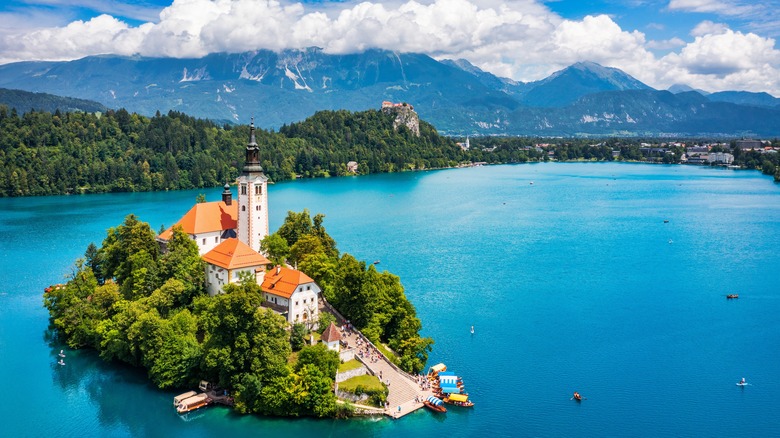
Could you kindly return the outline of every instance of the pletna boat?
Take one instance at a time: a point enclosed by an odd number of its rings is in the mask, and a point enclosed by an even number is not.
[[[468,395],[464,394],[451,394],[443,399],[444,402],[450,404],[463,407],[470,407],[474,406],[474,403],[468,399]]]
[[[738,299],[739,297],[739,295],[737,294],[729,294],[725,297],[728,299]]]
[[[443,405],[443,401],[436,397],[430,396],[423,401],[424,406],[435,412],[442,413],[446,413],[447,409]]]
[[[195,410],[200,408],[206,406],[211,403],[211,400],[206,393],[202,393],[182,400],[176,408],[177,412],[181,414]]]
[[[577,401],[581,401],[582,400],[582,396],[577,392],[575,391],[573,394],[573,399]]]

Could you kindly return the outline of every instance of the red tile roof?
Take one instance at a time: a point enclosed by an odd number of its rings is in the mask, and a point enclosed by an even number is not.
[[[264,280],[261,286],[262,290],[269,293],[289,299],[295,291],[297,287],[303,284],[315,282],[315,281],[302,272],[289,268],[277,266],[266,273]]]
[[[235,238],[231,238],[223,241],[213,249],[202,256],[206,262],[226,269],[236,269],[262,265],[262,269],[272,263],[262,255],[255,251],[247,245]]]
[[[221,201],[216,202],[196,203],[174,226],[181,225],[185,233],[192,235],[209,232],[220,231],[237,228],[238,207],[238,203],[234,202],[228,205]],[[157,236],[161,239],[169,240],[172,235],[173,226]]]
[[[321,337],[321,341],[326,342],[341,341],[341,335],[339,331],[333,322],[331,322],[327,329],[323,333]]]

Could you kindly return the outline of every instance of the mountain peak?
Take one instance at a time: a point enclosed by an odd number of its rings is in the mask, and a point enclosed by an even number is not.
[[[567,105],[588,94],[607,91],[644,90],[652,88],[617,68],[603,66],[594,62],[584,61],[572,65],[556,72],[544,79],[533,83],[533,89],[524,96],[524,103],[538,107],[555,107]]]

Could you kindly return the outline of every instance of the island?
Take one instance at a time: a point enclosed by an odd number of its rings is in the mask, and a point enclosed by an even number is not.
[[[402,415],[422,406],[427,390],[419,378],[434,340],[419,336],[422,325],[398,277],[337,250],[335,240],[324,230],[322,213],[311,217],[308,211],[289,212],[280,229],[269,234],[267,177],[259,160],[259,147],[252,123],[242,172],[237,181],[237,200],[227,184],[220,201],[210,202],[201,199],[174,225],[157,233],[131,213],[119,226],[110,229],[100,247],[91,243],[82,259],[77,260],[66,283],[47,287],[43,299],[59,339],[71,348],[94,348],[104,360],[122,362],[145,369],[150,380],[159,388],[182,389],[200,388],[202,394],[183,393],[175,403],[182,414],[214,401],[233,406],[238,412],[280,416],[340,417],[361,414]]]

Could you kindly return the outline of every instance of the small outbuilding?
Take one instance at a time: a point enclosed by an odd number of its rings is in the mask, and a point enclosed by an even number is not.
[[[323,333],[321,339],[328,349],[334,351],[339,352],[340,346],[341,334],[335,324],[334,325],[333,321]]]

